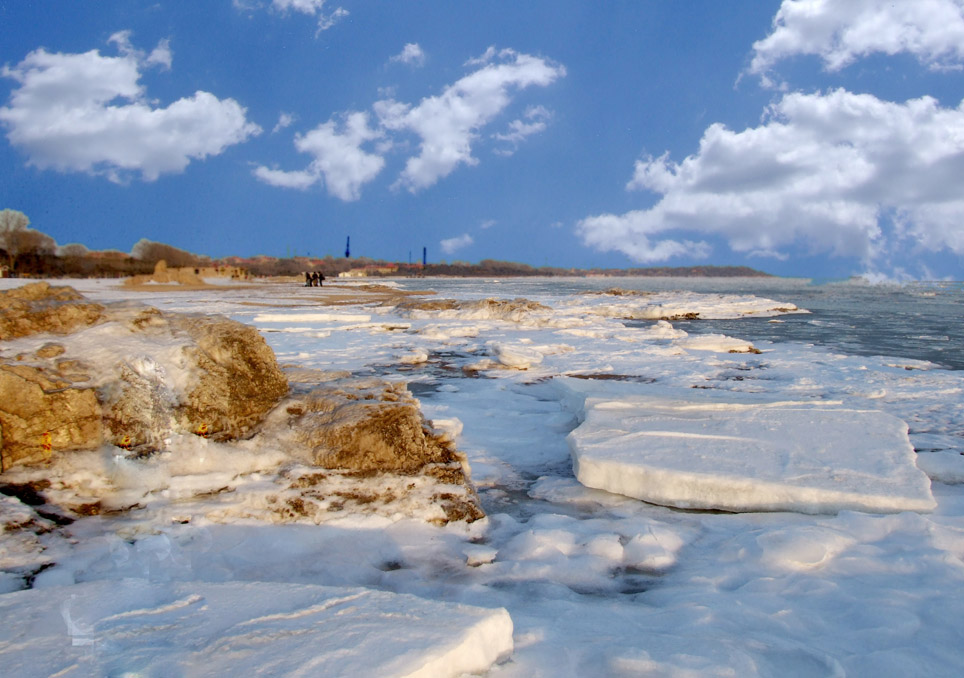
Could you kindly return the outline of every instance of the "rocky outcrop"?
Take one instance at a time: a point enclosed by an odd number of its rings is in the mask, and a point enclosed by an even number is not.
[[[9,324],[20,338],[74,327],[77,331],[61,343],[45,342],[17,355],[15,360],[0,359],[0,457],[4,470],[15,464],[46,460],[61,451],[97,448],[105,442],[143,453],[160,449],[172,433],[193,433],[216,439],[232,439],[250,435],[264,417],[288,391],[287,381],[267,344],[255,329],[222,317],[164,314],[154,309],[122,307],[108,308],[90,303],[72,289],[36,284],[7,293],[8,306],[17,310]],[[117,348],[78,358],[71,346],[95,346],[113,340]]]
[[[183,428],[195,431],[200,427],[207,427],[208,436],[234,438],[245,436],[255,428],[266,414],[288,391],[288,382],[278,366],[274,354],[254,327],[205,316],[176,316],[171,319],[172,331],[186,334],[192,341],[192,347],[186,350],[202,375],[177,413]]]
[[[402,482],[393,484],[391,500],[396,500],[408,489],[431,487],[431,502],[443,507],[444,517],[435,522],[458,520],[474,521],[484,516],[476,494],[469,481],[469,467],[466,459],[448,436],[435,430],[422,416],[418,402],[403,385],[372,378],[352,378],[348,377],[316,386],[306,393],[292,397],[282,412],[274,415],[285,420],[269,422],[269,429],[281,430],[281,444],[312,465],[357,478],[404,476],[419,481],[415,483]],[[324,474],[310,473],[297,476],[293,482],[296,487],[302,488],[300,510],[306,510],[305,500],[316,496],[312,491]],[[384,496],[348,495],[343,500],[366,504],[385,501]]]
[[[38,367],[20,364],[0,363],[0,470],[6,470],[13,464],[49,460],[53,454],[69,450],[96,448],[102,443],[101,409],[95,389],[88,387],[76,387],[57,372]]]
[[[0,468],[34,481],[49,481],[62,453],[114,445],[110,454],[81,457],[64,463],[65,473],[54,483],[58,504],[77,515],[136,509],[144,499],[165,491],[178,502],[179,513],[192,497],[234,494],[218,503],[220,512],[274,522],[323,522],[344,511],[392,516],[409,515],[440,524],[484,517],[465,459],[448,436],[435,430],[423,417],[418,402],[403,385],[349,374],[291,370],[295,392],[258,330],[223,317],[165,313],[153,308],[114,304],[98,309],[94,322],[55,342],[45,335],[24,336],[1,347],[14,349],[0,360]],[[273,479],[268,487],[256,481],[249,490],[238,489],[238,475],[257,472]],[[62,305],[88,306],[84,298],[68,289],[54,290]],[[170,484],[187,471],[222,479],[188,481],[175,491]],[[79,462],[86,466],[87,479],[74,489],[77,474],[69,469]],[[94,486],[115,488],[107,494],[92,493],[86,482],[97,476]]]
[[[414,473],[426,465],[460,463],[451,441],[429,429],[422,417],[417,402],[403,386],[374,379],[344,380],[336,385],[316,388],[304,397],[288,406],[287,411],[292,418],[289,423],[300,446],[310,451],[313,463],[326,468],[341,468],[363,473],[378,472]]]
[[[105,419],[112,443],[147,450],[159,447],[163,439],[172,432],[191,432],[220,441],[248,436],[288,390],[287,380],[279,368],[272,352],[256,329],[221,317],[166,314],[148,308],[127,321],[132,333],[148,343],[180,343],[179,365],[171,366],[160,363],[147,351],[119,362],[116,367],[116,379],[102,389],[106,406]],[[172,375],[177,371],[188,374],[190,383]]]
[[[102,305],[90,302],[80,294],[70,287],[53,287],[44,281],[26,285],[22,287],[0,292],[0,341],[41,333],[66,334],[79,328],[91,325],[100,319],[104,309]]]

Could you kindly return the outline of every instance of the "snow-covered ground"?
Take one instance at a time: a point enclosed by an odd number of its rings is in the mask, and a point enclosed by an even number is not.
[[[280,525],[265,518],[265,470],[278,463],[273,451],[187,440],[171,453],[209,461],[117,471],[117,485],[92,488],[142,497],[139,510],[88,517],[64,528],[0,535],[0,602],[3,618],[24,620],[0,631],[0,659],[23,662],[23,675],[46,675],[73,665],[74,676],[97,665],[110,674],[168,675],[179,662],[186,675],[220,675],[261,662],[268,675],[344,675],[344,665],[363,675],[449,675],[485,671],[491,676],[959,676],[964,662],[964,499],[964,374],[918,360],[858,357],[800,343],[752,343],[738,336],[690,335],[674,326],[675,318],[772,317],[803,311],[784,301],[739,293],[562,294],[535,285],[525,299],[501,295],[498,284],[464,285],[456,303],[326,306],[319,303],[336,289],[259,283],[238,290],[130,292],[104,281],[78,281],[78,289],[97,301],[137,300],[167,310],[224,314],[259,328],[283,365],[350,372],[406,382],[436,426],[451,433],[468,456],[487,519],[438,527],[412,517],[344,512]],[[89,465],[112,463],[108,452],[88,453],[56,471],[84,484]],[[0,513],[9,524],[34,518],[20,501],[6,497]],[[580,475],[590,458],[605,461],[597,483]],[[344,629],[330,630],[340,605],[350,608]]]

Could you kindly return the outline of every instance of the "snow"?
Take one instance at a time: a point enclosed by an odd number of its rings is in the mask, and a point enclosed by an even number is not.
[[[264,313],[254,316],[253,323],[277,323],[300,322],[336,322],[367,323],[371,321],[371,316],[367,314],[306,312],[304,313]]]
[[[928,477],[916,467],[914,451],[908,439],[906,423],[883,412],[778,403],[753,404],[715,399],[668,400],[661,395],[621,395],[620,399],[588,398],[584,404],[583,423],[568,435],[576,478],[588,486],[668,506],[733,511],[799,511],[805,513],[833,513],[848,509],[878,512],[929,511],[935,508]]]
[[[0,596],[0,616],[18,622],[0,627],[0,650],[7,676],[160,675],[223,676],[236,675],[295,675],[429,678],[453,676],[482,671],[512,652],[512,624],[507,611],[428,601],[412,596],[362,589],[287,584],[245,582],[159,585],[145,580],[127,579],[115,582],[98,582],[71,586],[67,595],[60,588],[41,588]]]
[[[406,382],[427,416],[467,454],[487,518],[471,524],[431,525],[431,513],[350,510],[279,525],[268,500],[285,498],[275,479],[282,454],[271,446],[175,438],[166,453],[134,465],[105,450],[68,456],[36,475],[17,470],[2,474],[0,484],[50,479],[49,500],[106,495],[105,509],[140,504],[140,509],[88,517],[61,527],[12,496],[0,495],[0,619],[23,619],[23,625],[1,624],[0,663],[10,675],[50,675],[72,660],[82,675],[172,675],[165,662],[191,659],[191,673],[287,675],[290,661],[310,675],[309,661],[331,658],[334,646],[315,635],[321,602],[360,594],[371,612],[396,610],[363,640],[372,652],[341,648],[360,676],[381,657],[411,657],[414,666],[429,666],[451,646],[461,655],[484,653],[458,672],[501,678],[608,676],[957,676],[964,661],[964,610],[956,593],[964,587],[964,436],[964,373],[909,358],[859,356],[805,343],[752,341],[761,354],[727,352],[752,343],[737,328],[709,340],[670,321],[638,319],[694,314],[743,322],[800,321],[779,295],[733,292],[752,283],[665,281],[645,294],[582,294],[601,282],[551,280],[488,282],[400,280],[395,285],[467,301],[524,297],[546,308],[515,302],[460,310],[404,312],[387,305],[320,307],[318,294],[299,285],[256,283],[211,291],[124,290],[111,281],[76,281],[77,288],[99,301],[136,300],[170,311],[221,313],[256,326],[287,367],[342,371]],[[582,484],[573,469],[569,434],[603,433],[602,421],[614,424],[609,439],[618,450],[625,435],[689,454],[738,446],[718,436],[753,437],[763,453],[786,442],[793,462],[817,474],[781,509],[733,513],[662,506]],[[775,473],[782,459],[715,456],[701,460],[703,470],[742,467],[750,492],[766,494],[762,474],[774,472],[784,493],[789,477]],[[62,608],[97,632],[89,645],[72,645]],[[841,474],[851,505],[831,497],[824,466]],[[37,638],[16,645],[8,639],[29,624]],[[196,621],[183,630],[143,619]],[[381,665],[374,672],[394,676],[417,670]],[[13,342],[0,345],[5,359],[24,349]],[[768,281],[792,293],[801,283]],[[897,513],[877,513],[875,496]],[[738,495],[728,486],[715,497],[732,500]],[[14,656],[30,668],[9,671]],[[522,370],[499,360],[513,355]],[[101,642],[124,628],[132,634]],[[141,609],[155,614],[114,617]],[[243,646],[259,636],[272,643]],[[688,438],[651,435],[666,430]]]
[[[917,454],[917,465],[933,480],[949,484],[964,484],[964,454],[954,451],[941,450],[934,452]]]

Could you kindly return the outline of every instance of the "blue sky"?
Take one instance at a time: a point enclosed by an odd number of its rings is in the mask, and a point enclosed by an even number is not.
[[[838,277],[862,273],[898,278],[964,278],[964,0],[821,0],[578,2],[499,2],[276,0],[134,1],[0,0],[0,168],[0,208],[18,209],[59,242],[128,251],[142,236],[208,255],[340,255],[350,235],[353,254],[399,261],[418,260],[425,246],[431,261],[500,259],[567,268],[745,264],[782,276]]]

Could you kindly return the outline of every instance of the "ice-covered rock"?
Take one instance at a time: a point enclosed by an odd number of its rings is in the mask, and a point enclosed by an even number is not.
[[[286,675],[435,678],[481,673],[513,652],[513,623],[507,611],[425,600],[414,596],[366,589],[255,582],[158,584],[142,580],[127,579],[21,591],[0,596],[0,617],[17,622],[0,625],[0,662],[6,675],[30,678],[35,676],[150,675],[217,677],[236,675]]]
[[[291,475],[290,486],[299,491],[297,510],[306,516],[333,510],[330,500],[334,478],[318,471],[325,469],[334,471],[342,477],[348,476],[372,481],[336,488],[342,499],[360,504],[384,504],[390,508],[409,495],[425,494],[422,505],[433,504],[441,508],[443,515],[430,519],[439,523],[462,520],[471,522],[485,516],[469,479],[469,466],[464,454],[457,449],[450,434],[437,430],[424,419],[418,402],[402,384],[385,382],[374,378],[345,378],[317,385],[307,393],[295,395],[267,421],[263,434],[266,440],[274,439],[295,458],[301,458],[315,470]]]
[[[52,452],[95,448],[107,441],[126,448],[159,449],[171,433],[194,433],[223,439],[247,436],[289,388],[272,352],[256,329],[223,317],[164,313],[150,308],[122,306],[111,308],[88,303],[72,289],[31,285],[8,292],[13,304],[27,304],[19,322],[10,325],[18,337],[16,361],[0,360],[0,447],[4,469],[14,464],[49,459]],[[68,331],[56,344],[30,334]]]
[[[515,369],[526,370],[541,363],[545,357],[543,353],[536,348],[519,344],[492,343],[489,348],[490,352],[498,361],[503,366]]]
[[[44,281],[25,285],[18,288],[0,292],[0,340],[5,340],[42,333],[65,334],[81,327],[89,326],[100,319],[103,309],[102,305],[90,302],[82,295],[69,287],[53,287]]]
[[[654,395],[619,395],[615,397],[590,396],[584,403],[584,421],[568,436],[576,476],[582,484],[654,503],[683,508],[735,511],[796,511],[806,513],[832,513],[847,509],[874,512],[929,511],[936,506],[927,476],[915,466],[915,454],[907,435],[906,423],[882,412],[785,403],[767,403],[720,399],[670,399]]]
[[[537,302],[522,298],[517,298],[512,300],[504,299],[487,298],[479,300],[459,301],[447,299],[408,300],[398,305],[397,310],[403,314],[415,318],[424,318],[439,317],[451,319],[488,320],[502,320],[521,323],[531,321],[534,315],[542,316],[551,312],[550,308]]]
[[[279,368],[273,352],[255,328],[222,317],[175,315],[170,318],[171,332],[188,336],[191,344],[186,350],[199,372],[197,384],[189,393],[176,414],[185,430],[197,431],[199,427],[206,427],[208,435],[240,437],[248,434],[288,390],[287,380]]]

